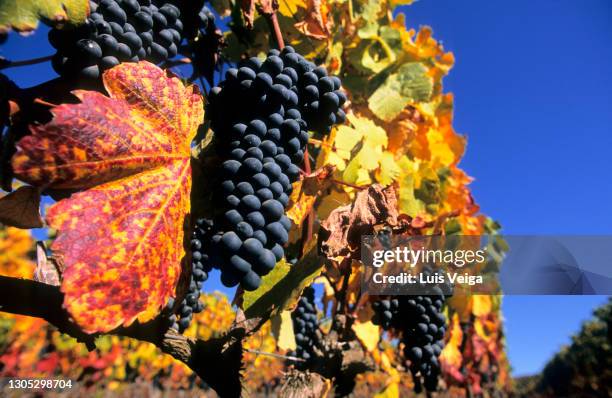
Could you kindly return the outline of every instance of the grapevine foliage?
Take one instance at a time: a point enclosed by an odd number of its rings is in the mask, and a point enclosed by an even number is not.
[[[162,329],[153,331],[176,340],[189,339],[189,347],[222,349],[229,340],[238,341],[234,379],[244,368],[242,389],[262,394],[305,396],[335,394],[399,396],[420,388],[482,394],[509,387],[508,363],[504,350],[499,298],[492,296],[449,296],[443,288],[418,296],[370,298],[361,290],[360,237],[375,233],[384,241],[389,230],[407,235],[496,234],[500,226],[481,213],[468,188],[471,178],[457,166],[465,150],[465,138],[453,130],[453,95],[444,92],[442,82],[455,60],[434,38],[430,28],[408,29],[403,15],[394,8],[401,2],[255,1],[97,0],[89,2],[90,14],[81,12],[77,1],[49,2],[49,11],[61,3],[63,25],[53,23],[48,39],[57,51],[51,63],[62,79],[24,90],[1,74],[2,186],[10,190],[12,176],[33,186],[20,191],[33,193],[25,217],[0,217],[22,227],[40,219],[38,209],[41,192],[58,199],[46,212],[46,224],[57,231],[50,244],[67,314],[84,333],[105,333],[120,327],[147,327],[149,320]],[[39,320],[10,315],[0,321],[1,377],[71,375],[94,387],[114,389],[142,379],[154,388],[209,389],[193,374],[218,370],[185,359],[186,366],[161,353],[156,346],[104,334],[93,352]],[[0,230],[0,261],[2,273],[13,278],[33,278],[35,265],[25,259],[31,240],[11,228]],[[0,12],[0,42],[7,27],[32,30],[39,16],[51,22],[37,0],[27,0],[18,9],[29,9],[26,20]],[[202,293],[215,267],[227,287],[239,286],[231,308],[227,299]],[[191,65],[190,83],[199,82],[204,93],[165,72],[186,73],[178,64]],[[490,263],[497,262],[505,248],[501,238],[490,251]],[[109,94],[77,90],[78,105],[68,92],[92,86]],[[0,198],[5,207],[17,194]]]

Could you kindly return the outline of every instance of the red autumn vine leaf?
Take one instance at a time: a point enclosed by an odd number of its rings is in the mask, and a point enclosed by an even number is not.
[[[56,189],[75,189],[80,191],[50,207],[47,213],[47,223],[59,232],[52,248],[61,257],[65,266],[61,288],[65,294],[64,305],[85,332],[105,332],[122,325],[127,326],[137,319],[142,322],[152,319],[174,292],[180,273],[183,254],[184,222],[189,210],[191,181],[190,143],[203,117],[202,99],[196,87],[185,87],[177,77],[167,77],[162,70],[147,62],[122,64],[104,73],[104,82],[109,98],[97,92],[76,91],[80,104],[60,105],[53,110],[54,118],[49,124],[31,127],[32,134],[21,140],[12,162],[15,173],[19,178],[33,185]]]

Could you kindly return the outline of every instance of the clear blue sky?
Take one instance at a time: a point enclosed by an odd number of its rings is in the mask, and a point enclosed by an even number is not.
[[[502,222],[505,234],[612,234],[612,184],[608,173],[612,168],[612,75],[609,68],[612,63],[612,2],[605,0],[551,0],[500,2],[487,1],[422,0],[405,9],[409,26],[429,25],[433,27],[435,37],[443,41],[447,49],[455,53],[457,64],[445,81],[445,88],[456,95],[455,128],[469,137],[468,149],[461,166],[475,177],[473,192],[483,211]],[[593,308],[605,301],[604,297],[532,297],[505,297],[503,305],[510,359],[516,375],[537,372],[590,314]],[[0,47],[0,54],[18,60],[53,52],[46,42],[46,27],[32,37],[25,39],[13,35],[5,45]],[[48,79],[53,73],[48,63],[31,67],[5,70],[6,74],[24,87]],[[218,283],[209,283],[206,288],[216,288]]]
[[[612,75],[612,2],[605,0],[517,0],[509,2],[484,0],[422,0],[404,9],[408,26],[430,25],[435,37],[443,40],[446,49],[454,52],[457,63],[445,81],[445,89],[455,93],[455,129],[468,136],[468,149],[461,166],[476,179],[472,186],[474,196],[484,212],[500,221],[505,234],[612,234],[612,180],[609,173],[612,168]],[[515,376],[537,372],[561,345],[569,343],[569,336],[578,330],[581,322],[589,318],[594,307],[605,302],[607,298],[599,296],[510,296],[504,298],[503,311],[505,317],[509,356]]]

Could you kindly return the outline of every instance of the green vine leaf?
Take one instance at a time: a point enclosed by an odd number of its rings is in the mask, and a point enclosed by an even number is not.
[[[310,242],[306,255],[294,265],[288,264],[283,258],[270,273],[263,278],[260,287],[254,291],[244,293],[242,308],[247,319],[259,317],[263,318],[273,316],[295,305],[305,287],[311,284],[314,280],[320,274],[324,264],[317,252],[316,244],[317,240],[315,236]]]
[[[30,32],[37,28],[39,19],[52,25],[70,24],[77,25],[84,22],[89,13],[89,0],[0,0],[0,33],[7,33],[11,28],[24,33]]]
[[[370,109],[376,116],[385,121],[389,122],[396,118],[405,107],[411,103],[418,102],[426,102],[430,99],[433,89],[433,81],[431,77],[427,75],[427,68],[420,63],[408,63],[403,65],[394,73],[388,76],[384,83],[371,95],[368,101],[368,105]]]

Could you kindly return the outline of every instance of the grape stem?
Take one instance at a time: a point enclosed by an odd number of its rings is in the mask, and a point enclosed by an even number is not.
[[[38,104],[50,107],[56,107],[57,105],[57,104],[52,103],[39,98],[35,98],[33,102],[37,104]]]
[[[49,56],[40,57],[26,60],[16,61],[9,60],[0,56],[0,70],[12,67],[16,67],[32,65],[49,61],[52,59],[53,55],[47,55]]]
[[[285,47],[284,41],[277,17],[276,12],[273,12],[269,17],[273,27],[275,35],[278,45],[281,50]]]
[[[320,140],[312,138],[309,138],[309,143],[321,146],[325,146],[329,147],[333,149],[336,149],[331,145],[326,143]]]
[[[347,304],[346,302],[348,286],[349,286],[349,282],[352,272],[352,268],[348,266],[348,272],[345,273],[342,283],[342,287],[338,293],[337,299],[338,303],[336,315],[338,312],[343,314],[345,312]]]
[[[282,50],[285,46],[282,34],[277,17],[276,12],[278,8],[278,2],[274,0],[261,0],[256,4],[256,8],[259,13],[265,17],[271,29],[275,36],[279,49]]]
[[[311,238],[312,240],[315,217],[314,210],[315,209],[311,208],[308,214],[306,222],[306,242],[310,241]],[[306,147],[304,151],[304,165],[306,174],[312,174],[310,159],[308,148]],[[302,248],[306,247],[305,243]]]

